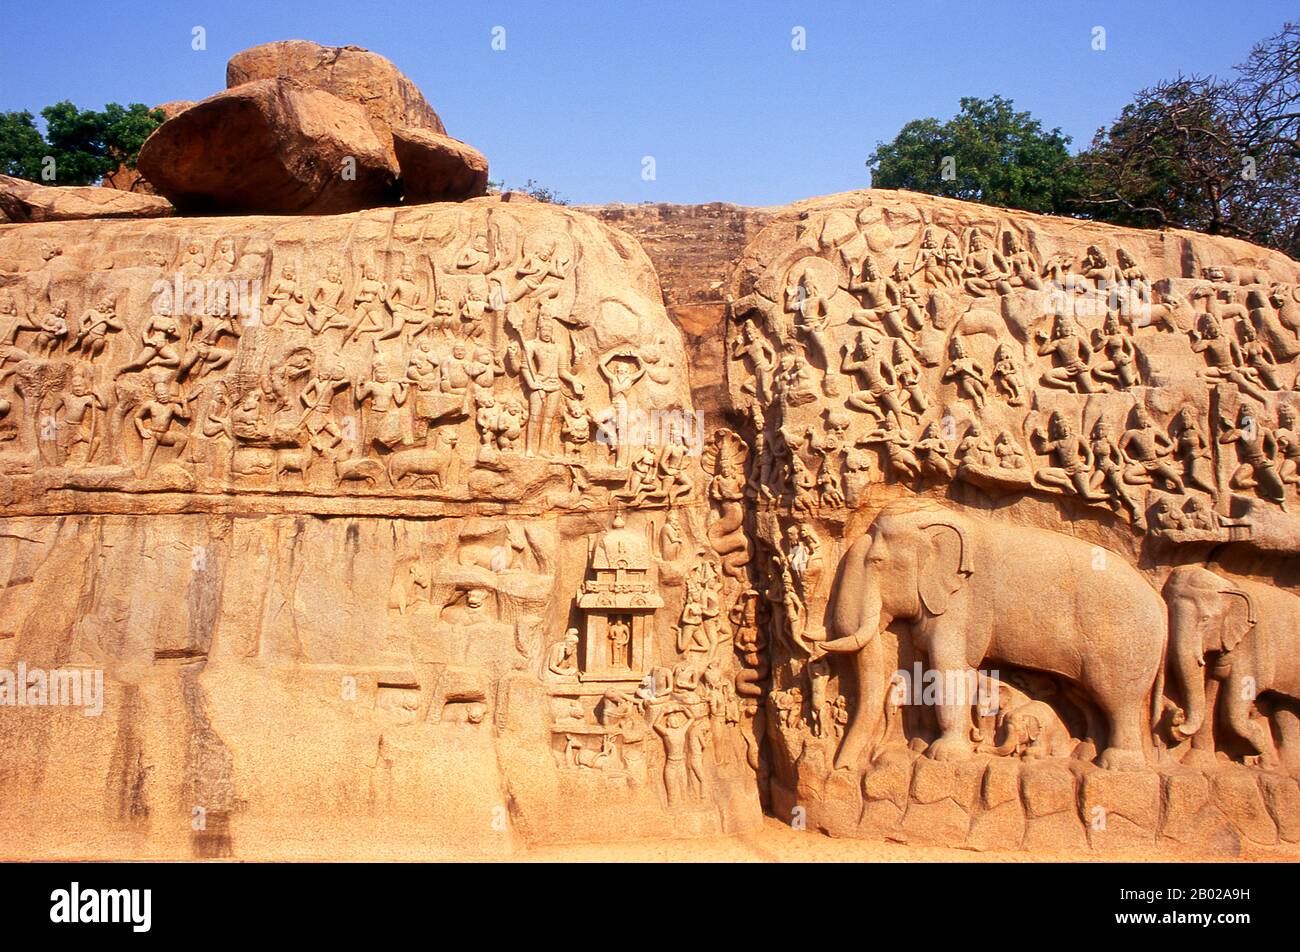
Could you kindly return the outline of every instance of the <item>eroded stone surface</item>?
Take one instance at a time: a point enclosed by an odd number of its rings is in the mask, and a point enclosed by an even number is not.
[[[1109,228],[898,193],[861,191],[743,215],[700,211],[702,253],[658,235],[659,279],[634,235],[654,233],[643,210],[613,229],[583,213],[510,196],[336,216],[0,226],[0,668],[104,672],[103,713],[25,707],[0,720],[0,829],[15,855],[292,857],[507,855],[528,844],[749,830],[764,810],[799,829],[928,845],[1055,854],[1292,855],[1296,836],[1300,653],[1294,578],[1300,304],[1297,263],[1237,241]],[[711,343],[686,307],[709,308],[726,339]],[[86,837],[86,803],[108,818]]]
[[[551,206],[483,200],[322,218],[187,219],[164,224],[100,223],[0,227],[4,395],[0,428],[2,666],[104,673],[103,712],[31,707],[3,719],[3,828],[47,831],[43,855],[219,856],[500,855],[531,842],[732,832],[759,822],[757,702],[725,611],[739,585],[710,551],[702,459],[712,452],[692,410],[682,337],[666,317],[650,265],[637,247],[588,216]],[[107,819],[88,831],[86,811]]]
[[[1180,232],[1144,232],[1004,211],[912,194],[870,191],[810,200],[773,213],[731,271],[727,342],[728,416],[746,449],[745,564],[766,620],[773,777],[788,784],[786,751],[817,744],[834,769],[863,777],[869,804],[888,800],[908,838],[929,823],[984,850],[1005,836],[1027,850],[1116,852],[1176,841],[1223,854],[1278,842],[1273,813],[1289,814],[1300,699],[1300,600],[1288,590],[1300,548],[1295,389],[1300,343],[1300,266],[1281,255],[1240,242]],[[979,797],[958,797],[955,768],[991,758]],[[921,752],[903,799],[898,751]]]

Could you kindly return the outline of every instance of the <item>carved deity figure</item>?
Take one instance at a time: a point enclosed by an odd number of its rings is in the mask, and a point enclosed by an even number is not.
[[[742,384],[741,390],[754,396],[758,403],[765,406],[771,402],[774,396],[773,387],[776,365],[776,351],[758,330],[752,320],[746,320],[741,327],[741,333],[733,342],[731,356],[733,360],[748,360],[751,379]]]
[[[860,331],[851,354],[847,352],[841,366],[846,374],[857,375],[862,386],[848,397],[847,405],[868,414],[876,419],[891,419],[900,426],[904,416],[917,420],[920,416],[899,398],[898,385],[892,366],[878,350],[866,333]]]
[[[1224,333],[1221,320],[1215,313],[1207,312],[1199,316],[1197,326],[1189,331],[1193,351],[1203,355],[1206,365],[1200,373],[1201,377],[1213,383],[1228,381],[1235,383],[1240,390],[1263,403],[1267,402],[1267,392],[1262,385],[1257,369],[1245,365],[1244,357],[1238,344]]]
[[[109,334],[119,332],[125,329],[125,323],[116,315],[116,305],[112,296],[106,294],[94,308],[87,310],[81,320],[77,336],[70,349],[80,351],[88,361],[94,362],[105,350]]]
[[[164,378],[153,382],[152,398],[143,402],[135,413],[134,423],[142,442],[141,454],[136,472],[142,478],[148,474],[158,447],[165,446],[183,450],[188,436],[185,428],[191,418],[184,399],[172,395],[169,383]]]
[[[365,443],[390,449],[404,442],[411,442],[405,426],[406,416],[402,409],[408,390],[408,382],[391,379],[388,365],[382,360],[376,360],[372,366],[370,379],[359,379],[354,382],[355,402],[364,408],[367,404],[373,419],[368,422]]]
[[[1179,495],[1186,491],[1181,477],[1171,460],[1175,451],[1174,443],[1166,434],[1157,429],[1146,407],[1139,403],[1133,409],[1134,426],[1123,433],[1119,443],[1120,449],[1132,462],[1126,473],[1127,482],[1136,485],[1147,485],[1158,482]]]
[[[1010,345],[1006,343],[998,344],[994,357],[994,365],[992,371],[992,380],[997,389],[1006,396],[1008,403],[1012,406],[1021,406],[1025,399],[1025,388],[1018,362]]]
[[[1105,360],[1091,370],[1097,380],[1118,390],[1128,390],[1140,383],[1136,347],[1132,339],[1120,325],[1118,311],[1110,311],[1106,316],[1103,327],[1094,339],[1094,349],[1104,355]]]
[[[1035,428],[1031,435],[1031,441],[1039,454],[1048,456],[1054,465],[1037,470],[1033,477],[1035,484],[1047,489],[1074,493],[1086,502],[1105,502],[1109,497],[1094,492],[1091,485],[1093,462],[1091,448],[1087,440],[1075,434],[1067,419],[1060,411],[1054,411],[1049,418],[1047,429]]]
[[[1277,444],[1274,434],[1262,426],[1250,407],[1244,404],[1240,407],[1236,425],[1223,417],[1219,419],[1219,444],[1237,444],[1239,465],[1230,478],[1229,485],[1235,489],[1253,489],[1260,497],[1277,504],[1285,511],[1286,487],[1276,462]]]
[[[366,262],[362,269],[362,279],[357,285],[353,301],[354,319],[347,329],[343,339],[345,345],[362,334],[380,334],[388,329],[390,316],[387,305],[388,287],[386,283],[378,279],[374,265]]]
[[[342,311],[342,302],[345,291],[338,266],[331,263],[326,269],[325,276],[317,280],[311,292],[305,319],[313,334],[320,334],[323,330],[335,328],[344,329],[350,325]]]
[[[1215,481],[1211,445],[1199,422],[1196,408],[1186,405],[1175,417],[1175,455],[1183,464],[1184,485],[1206,491],[1213,497],[1217,497],[1218,491]]]
[[[306,301],[296,279],[296,268],[291,264],[285,264],[280,275],[268,292],[268,304],[264,314],[264,321],[267,326],[274,326],[282,316],[286,324],[301,325],[306,322]]]
[[[1093,426],[1091,448],[1095,472],[1091,482],[1094,489],[1099,489],[1110,497],[1111,503],[1117,510],[1122,509],[1129,513],[1132,523],[1140,529],[1144,524],[1140,506],[1128,489],[1126,477],[1126,459],[1123,451],[1114,439],[1109,425],[1104,418],[1099,418]]]
[[[959,395],[972,401],[977,411],[982,410],[985,403],[988,380],[986,371],[983,365],[973,357],[968,356],[961,338],[954,335],[950,344],[950,363],[945,369],[941,378],[944,382],[955,381]]]
[[[566,367],[561,349],[554,339],[552,321],[543,319],[538,321],[536,337],[524,343],[520,372],[529,403],[529,412],[524,450],[529,456],[550,452],[552,434],[559,402],[562,379],[572,379]]]
[[[1036,336],[1039,356],[1051,356],[1055,365],[1042,375],[1042,384],[1047,387],[1082,393],[1090,393],[1094,390],[1091,372],[1092,350],[1079,334],[1074,320],[1067,314],[1059,314],[1055,316],[1050,337],[1040,330]]]

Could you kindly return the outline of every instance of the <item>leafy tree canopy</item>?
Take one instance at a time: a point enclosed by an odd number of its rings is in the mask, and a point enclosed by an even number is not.
[[[127,106],[109,102],[102,111],[82,109],[65,100],[41,109],[46,128],[43,136],[32,114],[26,111],[0,113],[0,173],[54,185],[78,185],[95,184],[121,164],[134,168],[137,154],[144,141],[165,118],[163,111],[136,102]],[[52,168],[47,158],[53,158]]]
[[[1016,111],[1013,102],[998,95],[988,99],[963,97],[958,115],[945,122],[932,118],[909,121],[892,142],[879,144],[868,160],[873,187],[907,189],[998,206],[1048,213],[1065,213],[1071,206],[1074,175],[1069,147],[1071,139],[1058,129],[1047,130],[1028,112]]]

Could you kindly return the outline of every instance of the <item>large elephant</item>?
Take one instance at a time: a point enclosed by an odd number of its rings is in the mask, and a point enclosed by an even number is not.
[[[1253,582],[1229,580],[1198,566],[1180,566],[1172,571],[1163,590],[1169,613],[1171,679],[1182,695],[1185,718],[1172,729],[1183,737],[1196,737],[1195,746],[1213,752],[1213,706],[1230,729],[1248,743],[1257,755],[1272,756],[1262,728],[1250,718],[1252,704],[1258,696],[1271,691],[1293,701],[1300,701],[1300,598],[1284,590]],[[1217,704],[1207,704],[1207,672],[1217,696]],[[1214,656],[1208,671],[1207,656]]]
[[[1082,687],[1106,718],[1109,738],[1098,762],[1107,767],[1138,767],[1144,763],[1144,745],[1162,694],[1167,625],[1164,601],[1142,575],[1119,556],[1063,534],[979,520],[927,501],[901,500],[882,508],[866,535],[853,544],[841,560],[833,602],[827,614],[830,637],[813,650],[857,655],[857,697],[852,719],[836,757],[836,767],[853,767],[876,736],[888,673],[882,669],[881,631],[900,621],[933,670],[966,678],[986,660],[1060,675]],[[972,755],[970,699],[949,696],[936,705],[941,734],[926,752],[935,759],[961,759]]]

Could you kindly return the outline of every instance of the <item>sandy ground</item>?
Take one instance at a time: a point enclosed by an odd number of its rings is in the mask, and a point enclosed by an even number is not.
[[[705,862],[892,863],[951,862],[969,863],[1006,862],[1132,862],[1209,860],[1223,863],[1223,858],[1148,852],[1121,855],[1069,854],[1035,855],[1018,852],[984,853],[969,850],[906,845],[888,842],[835,839],[816,832],[795,830],[775,818],[766,817],[762,828],[751,833],[695,839],[654,840],[550,846],[533,849],[512,861],[537,862]],[[1300,855],[1286,855],[1260,851],[1241,857],[1244,861],[1298,862]]]

